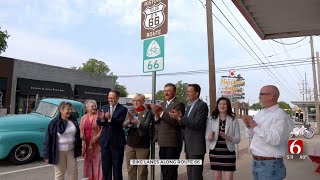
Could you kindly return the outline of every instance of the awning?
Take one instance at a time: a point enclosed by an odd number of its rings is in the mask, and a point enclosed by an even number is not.
[[[21,94],[31,95],[35,95],[37,94],[45,96],[65,97],[73,97],[73,92],[70,84],[64,83],[45,81],[35,80],[20,78],[18,78],[17,82],[18,90],[19,88]]]
[[[101,99],[106,100],[108,96],[108,94],[110,90],[110,88],[105,88],[95,87],[80,85],[75,85],[75,95],[79,96],[77,97],[79,98],[96,99]]]
[[[245,18],[252,27],[260,37],[262,39],[270,39],[283,38],[304,36],[319,35],[320,33],[320,22],[319,24],[320,11],[319,7],[320,3],[319,0],[232,0],[235,5]]]

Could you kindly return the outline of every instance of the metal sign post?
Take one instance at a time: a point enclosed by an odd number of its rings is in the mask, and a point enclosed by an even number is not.
[[[168,0],[147,0],[141,3],[141,39],[144,40],[143,57],[143,73],[152,72],[152,103],[155,104],[156,102],[155,98],[156,92],[156,71],[160,71],[164,70],[164,39],[163,35],[167,34],[168,28]],[[151,159],[155,159],[155,144],[153,141],[153,137],[155,132],[153,123],[154,122],[150,123],[151,145]],[[150,179],[154,180],[155,176],[155,169],[154,165],[151,165]]]

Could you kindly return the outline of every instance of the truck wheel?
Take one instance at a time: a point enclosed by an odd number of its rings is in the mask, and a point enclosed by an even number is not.
[[[20,144],[16,146],[11,150],[11,151],[9,155],[8,159],[12,164],[19,165],[26,164],[34,160],[34,159],[36,155],[36,149],[35,145],[31,144]]]

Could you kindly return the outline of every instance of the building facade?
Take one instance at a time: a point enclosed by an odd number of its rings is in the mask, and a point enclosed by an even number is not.
[[[0,108],[7,110],[7,113],[16,114],[28,113],[33,109],[37,101],[43,98],[53,97],[58,98],[64,98],[77,100],[83,102],[88,99],[95,99],[99,106],[107,104],[107,96],[109,91],[114,88],[114,79],[110,76],[98,75],[86,73],[71,69],[48,65],[10,58],[0,56],[0,91],[2,95],[2,103]]]

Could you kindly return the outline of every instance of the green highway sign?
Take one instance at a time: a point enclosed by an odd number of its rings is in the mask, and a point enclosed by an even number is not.
[[[144,40],[143,47],[143,71],[144,73],[156,71],[160,71],[164,70],[164,36],[160,36],[155,38]]]

